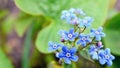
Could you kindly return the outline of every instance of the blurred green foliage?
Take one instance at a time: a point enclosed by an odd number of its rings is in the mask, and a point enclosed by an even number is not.
[[[11,62],[2,50],[0,47],[0,68],[13,68],[13,64],[12,66]]]
[[[72,8],[80,8],[84,11],[85,11],[87,15],[91,16],[94,18],[93,27],[96,28],[104,25],[105,30],[104,30],[107,36],[103,39],[105,46],[110,48],[113,54],[117,55],[117,57],[113,64],[113,66],[109,68],[119,68],[119,64],[120,58],[119,59],[120,53],[120,31],[120,26],[119,28],[120,22],[120,14],[118,14],[114,17],[108,20],[106,24],[105,21],[107,17],[108,9],[112,7],[108,5],[110,4],[114,5],[112,3],[116,1],[110,0],[14,0],[14,1],[16,5],[21,11],[18,15],[12,14],[8,14],[10,15],[6,16],[8,13],[8,11],[0,11],[0,19],[6,17],[3,21],[1,21],[0,25],[2,28],[2,30],[3,34],[7,34],[14,29],[18,36],[21,37],[25,36],[25,37],[22,60],[22,68],[29,68],[29,66],[33,67],[30,65],[29,58],[29,53],[31,45],[31,44],[35,44],[37,49],[42,53],[47,54],[49,53],[47,49],[48,47],[48,41],[52,40],[53,41],[59,42],[60,40],[59,35],[58,37],[57,33],[59,29],[64,29],[68,30],[72,25],[69,25],[63,21],[60,20],[60,16],[63,9],[64,10]],[[13,67],[10,61],[1,49],[0,50],[0,68],[13,68]],[[40,55],[42,57],[40,57],[36,56],[40,53],[35,53],[37,54],[32,55],[38,58],[41,58],[47,63],[51,61],[54,57],[49,55],[50,56],[45,57],[44,56]],[[80,55],[86,59],[90,60],[91,62],[90,56],[87,55],[87,51],[83,50],[85,51],[80,52]],[[76,67],[75,64],[73,65],[64,65],[65,68],[74,68]],[[53,68],[54,66],[60,68],[61,68],[61,66],[56,64],[56,62],[52,63]],[[33,58],[32,61],[34,60]],[[84,62],[83,64],[85,64]]]
[[[120,35],[119,37],[120,33],[120,13],[118,14],[109,20],[107,22],[104,27],[106,28],[104,30],[106,34],[106,37],[104,38],[105,44],[106,47],[110,48],[113,54],[120,55]]]

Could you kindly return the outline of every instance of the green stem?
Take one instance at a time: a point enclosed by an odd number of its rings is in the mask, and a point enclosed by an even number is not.
[[[80,28],[79,34],[83,33],[85,31],[86,27],[86,25],[82,31],[81,31],[80,27],[79,30]],[[76,40],[73,41],[73,45],[74,47],[76,42],[79,38],[78,37],[74,39]],[[73,32],[76,32],[78,30],[75,28],[77,25],[74,26],[75,31]]]
[[[31,44],[32,40],[32,36],[33,26],[34,23],[32,23],[29,28],[26,34],[26,35],[24,43],[23,53],[22,60],[22,68],[29,68],[29,56]]]

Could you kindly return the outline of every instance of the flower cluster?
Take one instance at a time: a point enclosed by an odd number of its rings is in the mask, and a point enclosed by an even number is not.
[[[112,64],[112,60],[116,59],[115,58],[112,54],[111,56],[110,50],[109,48],[103,49],[103,46],[101,41],[102,37],[105,37],[105,33],[102,31],[103,29],[104,28],[100,27],[97,29],[93,29],[93,27],[90,31],[90,33],[86,34],[83,32],[87,29],[85,28],[91,28],[93,20],[93,18],[89,16],[85,16],[87,15],[80,9],[76,9],[72,8],[69,10],[65,10],[62,12],[61,19],[66,21],[68,23],[74,26],[74,28],[72,28],[68,31],[64,30],[59,30],[58,32],[58,36],[59,34],[61,38],[60,40],[62,44],[57,43],[55,42],[51,42],[51,40],[48,44],[49,46],[48,50],[50,51],[54,51],[56,53],[56,57],[60,59],[60,60],[65,62],[67,64],[71,64],[71,61],[75,62],[78,61],[79,57],[78,56],[78,52],[80,52],[83,48],[90,47],[89,50],[89,54],[93,60],[98,60],[101,65],[106,64],[109,66],[113,65]],[[78,47],[78,48],[76,47],[77,45]]]

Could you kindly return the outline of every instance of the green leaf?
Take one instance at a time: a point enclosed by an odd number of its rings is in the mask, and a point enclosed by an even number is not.
[[[8,14],[8,11],[6,10],[0,10],[0,19],[4,17]]]
[[[84,10],[87,14],[89,16],[95,17],[93,24],[93,28],[94,28],[98,27],[97,28],[102,25],[103,25],[104,22],[106,17],[108,5],[108,0],[104,0],[104,3],[103,0],[72,0],[74,1],[69,1],[69,3],[70,5],[84,9]],[[52,23],[47,27],[41,30],[38,34],[36,42],[36,45],[39,51],[45,53],[49,53],[47,49],[48,49],[48,43],[49,41],[53,41],[57,42],[61,40],[60,39],[58,35],[57,34],[58,30],[61,29],[65,28],[69,29],[70,28],[69,24],[64,23],[66,22],[62,23],[58,23],[62,21],[57,20],[59,21],[56,21],[54,17],[53,19],[55,20],[54,22],[56,23]],[[57,14],[59,15],[62,11],[62,10],[60,12],[60,13]],[[65,9],[67,5],[64,7]],[[61,9],[62,9],[63,9],[62,7]],[[55,16],[56,17],[57,15]]]
[[[119,27],[120,23],[120,13],[114,17],[107,22],[105,26],[104,31],[106,33],[106,37],[104,39],[106,47],[110,48],[112,52],[113,53],[117,55],[120,55],[120,35],[119,37],[120,33],[120,25]]]
[[[87,14],[95,18],[95,23],[98,24],[103,25],[100,23],[104,22],[106,15],[108,7],[109,2],[108,1],[110,0],[96,0],[98,1],[94,0],[14,0],[16,5],[23,11],[30,14],[34,15],[38,15],[43,14],[47,16],[49,16],[53,18],[57,18],[56,17],[58,18],[60,15],[62,10],[68,9],[73,7],[74,8],[80,8],[84,9],[85,12],[87,12]],[[96,25],[95,27],[97,27]]]
[[[29,15],[23,14],[15,21],[14,25],[15,29],[15,30],[18,35],[18,36],[22,37],[27,29],[30,25],[32,22],[34,18]]]
[[[39,8],[39,3],[42,1],[39,0],[14,0],[16,5],[17,5],[18,8],[27,13],[34,15],[39,15],[43,13],[41,9],[39,9],[40,7]]]
[[[13,67],[10,61],[4,53],[0,47],[0,68],[13,68]]]
[[[12,14],[7,17],[6,18],[3,22],[2,25],[2,30],[5,32],[3,33],[8,33],[12,30],[13,24],[16,19],[16,17]]]
[[[45,53],[49,53],[47,47],[48,49],[48,42],[50,41],[54,41],[59,42],[60,38],[57,33],[59,29],[66,29],[70,28],[70,25],[68,25],[65,23],[51,23],[49,26],[41,30],[38,34],[36,42],[36,45],[39,51]],[[62,26],[67,25],[64,27]]]

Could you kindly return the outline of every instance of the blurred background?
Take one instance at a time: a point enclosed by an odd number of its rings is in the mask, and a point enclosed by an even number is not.
[[[113,55],[117,58],[113,61],[113,65],[111,67],[105,66],[107,65],[102,66],[97,63],[92,62],[92,61],[85,51],[81,52],[80,54],[80,58],[78,63],[74,63],[74,65],[67,68],[120,68],[119,63],[120,65],[120,0],[0,0],[0,68],[62,68],[60,64],[58,64],[58,60],[53,53],[49,53],[47,50],[47,44],[49,40],[59,41],[59,40],[56,33],[59,29],[63,28],[68,29],[70,26],[67,24],[61,22],[64,22],[60,20],[61,11],[66,9],[75,8],[80,8],[84,10],[88,16],[91,16],[95,18],[95,20],[93,26],[95,28],[102,25],[107,36],[101,40],[103,41],[105,47],[109,47],[111,50]]]

